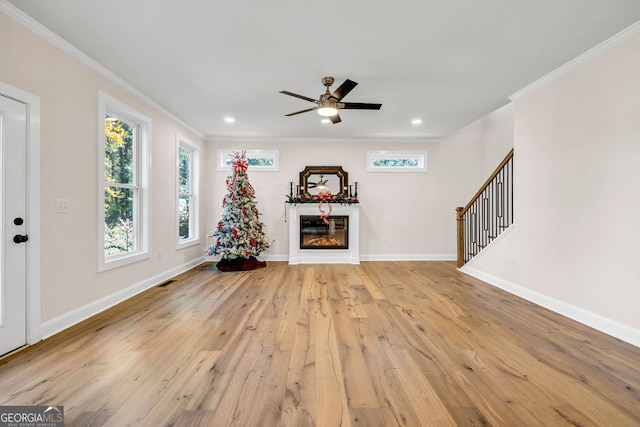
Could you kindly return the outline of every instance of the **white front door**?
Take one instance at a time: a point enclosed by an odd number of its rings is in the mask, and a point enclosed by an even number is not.
[[[27,338],[26,262],[28,239],[26,232],[27,222],[26,196],[27,108],[25,104],[4,96],[0,95],[0,191],[2,202],[0,217],[0,233],[2,240],[0,247],[0,356],[26,344]]]

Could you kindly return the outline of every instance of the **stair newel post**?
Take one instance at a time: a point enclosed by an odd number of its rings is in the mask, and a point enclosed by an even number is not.
[[[459,268],[463,266],[465,262],[464,257],[464,221],[463,207],[456,207],[457,225],[457,267]]]

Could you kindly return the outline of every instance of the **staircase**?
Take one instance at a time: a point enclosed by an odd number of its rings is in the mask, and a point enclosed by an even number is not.
[[[457,217],[457,266],[461,267],[470,260],[513,223],[513,148],[465,207],[456,207]]]

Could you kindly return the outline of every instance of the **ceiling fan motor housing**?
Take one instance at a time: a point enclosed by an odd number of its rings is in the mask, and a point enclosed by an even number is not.
[[[329,93],[325,94],[321,94],[320,99],[317,104],[321,107],[326,107],[341,108],[345,105],[340,103],[339,103],[333,95]]]

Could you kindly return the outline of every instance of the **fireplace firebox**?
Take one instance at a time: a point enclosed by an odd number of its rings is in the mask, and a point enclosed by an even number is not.
[[[318,215],[300,215],[300,249],[349,249],[349,217],[345,215],[333,216],[328,217],[328,224],[323,221]]]

